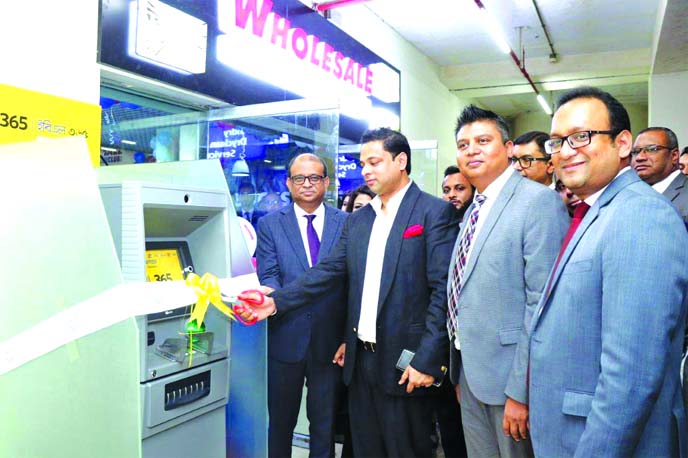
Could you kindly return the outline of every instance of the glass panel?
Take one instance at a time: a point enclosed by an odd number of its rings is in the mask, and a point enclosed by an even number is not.
[[[412,172],[411,177],[422,190],[432,195],[438,196],[440,192],[440,183],[438,180],[439,173],[437,160],[438,154],[438,142],[435,140],[421,140],[417,141],[410,141],[412,162]]]
[[[422,190],[436,196],[440,193],[438,178],[439,174],[437,160],[438,142],[434,140],[426,140],[422,141],[410,141],[412,167],[411,178]],[[337,177],[339,185],[339,200],[340,204],[345,196],[358,187],[365,184],[360,165],[360,154],[361,144],[355,145],[340,145],[338,152],[338,166]]]
[[[339,114],[336,108],[317,109],[308,101],[292,101],[213,110],[208,113],[207,136],[207,150],[201,152],[201,158],[216,158],[220,160],[239,215],[245,218],[255,226],[260,217],[287,205],[292,201],[286,184],[288,163],[295,155],[307,152],[314,153],[325,161],[331,181],[324,200],[331,205],[337,205],[337,184],[334,176],[337,164],[337,150],[339,138]]]
[[[286,183],[288,162],[297,154],[311,152],[322,158],[326,163],[331,181],[325,197],[326,202],[333,206],[337,205],[337,153],[339,138],[339,111],[336,106],[326,107],[307,100],[300,100],[220,109],[203,112],[194,111],[123,92],[103,88],[101,93],[102,123],[101,158],[107,165],[204,159],[219,159],[224,171],[238,213],[255,226],[261,216],[289,204],[291,200]]]
[[[343,204],[345,205],[344,197],[359,187],[365,185],[360,164],[360,154],[361,144],[353,145],[340,145],[338,153],[338,162],[337,179],[339,187],[339,201],[340,207],[344,210]]]
[[[198,158],[200,133],[205,131],[205,113],[190,110],[143,97],[107,88],[102,88],[100,103],[102,111],[101,157],[104,164],[113,165],[152,162],[164,162]]]

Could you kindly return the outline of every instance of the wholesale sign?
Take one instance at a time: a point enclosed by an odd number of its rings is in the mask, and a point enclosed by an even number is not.
[[[291,21],[272,11],[274,2],[268,0],[218,0],[218,28],[226,34],[218,36],[218,50],[227,50],[218,52],[218,59],[230,66],[237,66],[236,53],[245,50],[252,52],[259,51],[268,54],[276,55],[273,51],[280,49],[284,51],[284,60],[291,60],[292,64],[306,63],[305,70],[318,70],[311,73],[317,78],[332,78],[347,85],[351,88],[361,90],[365,96],[372,95],[373,71],[340,51],[314,34],[309,34],[301,27],[292,26]]]
[[[113,0],[102,2],[99,59],[105,64],[220,99],[234,105],[248,105],[306,98],[327,102],[340,101],[340,136],[357,142],[375,111],[385,110],[398,117],[400,113],[400,73],[381,58],[304,4],[296,0]]]

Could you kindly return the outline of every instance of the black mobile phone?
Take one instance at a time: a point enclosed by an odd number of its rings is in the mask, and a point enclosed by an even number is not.
[[[415,354],[415,353],[409,350],[403,349],[401,354],[396,364],[397,369],[403,372],[408,366],[411,362]],[[442,378],[436,379],[432,386],[439,387],[443,381],[443,377]],[[443,373],[443,376],[446,372],[446,369]]]

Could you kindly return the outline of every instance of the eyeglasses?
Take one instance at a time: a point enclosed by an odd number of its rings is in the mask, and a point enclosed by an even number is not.
[[[518,162],[522,169],[526,169],[532,166],[533,161],[539,161],[546,162],[551,159],[544,157],[536,157],[525,156],[521,157],[511,157],[510,160],[513,166]]]
[[[314,185],[318,184],[327,177],[313,174],[309,176],[298,175],[290,177],[289,178],[293,183],[297,185],[301,185],[305,183],[307,178],[310,184]]]
[[[575,132],[563,137],[551,138],[545,142],[545,149],[548,154],[556,154],[561,151],[564,141],[566,141],[572,149],[577,149],[589,145],[591,142],[593,134],[605,134],[615,136],[621,131],[613,130],[586,130],[584,131]]]
[[[635,148],[631,149],[631,155],[636,156],[642,152],[648,154],[653,155],[661,150],[665,149],[669,150],[672,149],[666,146],[658,145],[647,145],[647,146]]]

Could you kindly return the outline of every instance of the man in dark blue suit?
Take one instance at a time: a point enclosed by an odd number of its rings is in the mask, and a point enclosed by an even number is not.
[[[269,426],[269,456],[274,457],[291,456],[292,435],[298,418],[304,381],[307,381],[307,414],[310,424],[310,457],[333,457],[334,433],[337,400],[341,381],[341,369],[331,361],[341,342],[344,325],[343,318],[345,307],[344,285],[340,284],[296,311],[273,316],[268,323],[268,392]],[[291,283],[329,253],[339,238],[347,214],[323,203],[325,192],[329,184],[326,164],[314,154],[306,153],[294,157],[289,164],[287,184],[294,204],[259,219],[256,255],[259,279],[262,284],[277,290]]]
[[[360,159],[365,182],[377,195],[370,204],[349,216],[345,222],[341,237],[333,252],[307,273],[288,286],[274,292],[255,313],[259,318],[292,313],[343,284],[348,284],[348,304],[344,337],[345,347],[338,352],[336,360],[344,359],[344,383],[349,386],[349,410],[355,457],[411,456],[431,456],[431,403],[428,397],[435,389],[433,383],[441,381],[446,369],[447,336],[446,323],[447,304],[446,286],[451,250],[458,231],[458,217],[454,207],[420,190],[409,178],[411,167],[410,147],[406,138],[398,132],[382,128],[363,134]],[[414,353],[411,363],[402,371],[396,367],[403,350]],[[334,309],[329,317],[336,320]]]

